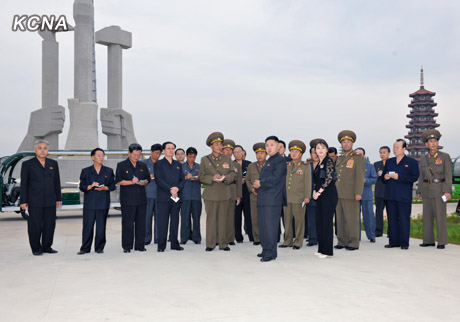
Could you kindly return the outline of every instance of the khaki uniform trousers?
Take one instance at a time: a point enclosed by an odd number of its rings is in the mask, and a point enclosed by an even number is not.
[[[359,248],[359,242],[360,228],[359,224],[360,206],[360,202],[353,199],[345,199],[339,198],[338,203],[336,208],[337,230],[338,245],[345,247]]]
[[[303,238],[305,230],[305,208],[303,208],[301,203],[288,203],[288,205],[284,207],[284,220],[285,226],[284,241],[283,245],[291,247],[292,246],[302,247],[303,242]],[[292,221],[293,217],[295,221],[295,239],[293,242],[293,228]]]
[[[227,242],[229,243],[234,242],[235,238],[235,214],[236,200],[231,199],[229,202],[228,208],[227,223],[226,222],[227,230]]]
[[[438,240],[438,245],[446,245],[448,242],[446,215],[447,211],[446,207],[446,203],[440,197],[435,198],[423,198],[423,243],[428,244],[435,244],[434,227],[434,220],[436,217]]]
[[[230,200],[219,201],[215,201],[205,200],[206,220],[206,248],[215,248],[218,239],[220,249],[226,248],[228,246],[227,233],[227,221],[228,209]]]
[[[258,221],[257,205],[257,201],[255,201],[251,199],[250,202],[251,212],[251,216],[252,228],[253,238],[254,242],[260,242],[259,226]]]

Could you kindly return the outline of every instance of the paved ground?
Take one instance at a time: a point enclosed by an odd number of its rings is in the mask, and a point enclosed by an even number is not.
[[[316,249],[304,247],[300,250],[280,249],[278,259],[268,263],[260,263],[256,255],[261,249],[247,242],[233,246],[231,252],[215,251],[209,253],[204,251],[205,245],[186,244],[184,252],[169,251],[157,254],[155,246],[150,245],[147,252],[122,253],[120,243],[120,215],[115,211],[108,221],[108,243],[104,254],[76,255],[81,241],[81,215],[77,212],[61,212],[57,223],[54,246],[59,254],[36,257],[31,255],[27,239],[26,222],[17,215],[0,214],[0,321],[9,321],[230,321],[379,321],[459,321],[458,309],[460,282],[460,246],[450,245],[444,250],[418,248],[420,241],[412,239],[410,250],[384,249],[387,238],[378,238],[375,244],[364,241],[357,252],[337,251],[332,259],[319,260],[313,254]]]

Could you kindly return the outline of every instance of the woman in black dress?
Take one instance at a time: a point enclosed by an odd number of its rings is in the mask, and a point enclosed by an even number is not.
[[[333,220],[334,214],[338,200],[338,196],[335,184],[336,177],[335,170],[335,165],[333,161],[328,155],[328,145],[326,141],[322,140],[318,140],[315,145],[316,154],[319,156],[319,162],[314,170],[314,175],[313,179],[314,183],[313,190],[313,199],[316,200],[316,221],[318,244],[318,252],[314,254],[321,259],[333,256]]]

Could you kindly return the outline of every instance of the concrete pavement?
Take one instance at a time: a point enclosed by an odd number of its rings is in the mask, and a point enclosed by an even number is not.
[[[304,247],[299,250],[279,249],[278,260],[262,264],[256,256],[261,248],[246,241],[233,247],[230,252],[219,251],[205,252],[204,241],[200,246],[188,242],[183,252],[172,251],[168,248],[165,253],[156,253],[156,245],[148,245],[148,252],[123,254],[121,247],[121,218],[116,210],[108,220],[106,249],[104,254],[91,254],[77,256],[81,241],[81,212],[59,212],[53,248],[59,250],[58,254],[36,257],[31,254],[27,239],[26,222],[16,214],[0,214],[0,320],[6,321],[232,321],[450,321],[458,321],[460,246],[448,245],[445,250],[419,248],[420,240],[411,239],[410,250],[384,249],[387,237],[379,238],[375,244],[363,241],[358,252],[336,251],[333,258],[319,260],[313,254],[317,247]],[[202,233],[206,216],[202,215]]]

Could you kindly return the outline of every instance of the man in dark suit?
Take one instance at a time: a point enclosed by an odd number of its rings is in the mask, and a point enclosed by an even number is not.
[[[116,184],[120,185],[120,200],[122,216],[122,246],[124,253],[129,253],[134,245],[134,249],[138,251],[146,251],[145,245],[146,223],[146,206],[147,202],[146,197],[145,187],[150,181],[150,174],[148,168],[145,163],[139,161],[142,154],[142,146],[136,143],[132,143],[128,149],[128,158],[117,164],[116,175]]]
[[[412,202],[412,193],[413,183],[416,182],[419,176],[419,166],[416,160],[405,155],[407,143],[402,139],[398,139],[393,146],[393,150],[395,157],[388,159],[383,170],[385,187],[385,196],[388,218],[388,228],[389,244],[385,245],[385,248],[399,247],[406,251],[409,247],[411,210]]]
[[[21,170],[21,193],[20,195],[21,209],[29,213],[28,226],[29,243],[32,250],[33,255],[39,256],[45,253],[58,253],[52,247],[56,220],[56,208],[60,207],[62,199],[61,194],[60,176],[59,172],[58,163],[54,160],[47,158],[49,150],[49,143],[44,140],[37,140],[34,144],[35,157],[23,163]]]
[[[265,141],[265,145],[269,158],[264,165],[261,172],[258,180],[255,180],[253,187],[257,190],[257,204],[261,245],[262,245],[262,253],[258,254],[262,262],[267,262],[276,259],[277,255],[277,242],[279,235],[279,227],[281,211],[283,206],[287,205],[286,198],[286,179],[287,167],[285,158],[279,154],[279,139],[275,136],[268,136]]]
[[[235,211],[235,238],[238,243],[242,243],[244,239],[241,228],[242,224],[242,213],[244,213],[244,225],[245,231],[250,241],[253,242],[252,226],[251,219],[250,195],[246,183],[246,178],[247,168],[252,162],[243,159],[244,155],[243,149],[241,145],[236,145],[233,151],[233,154],[237,163],[241,166],[242,172],[242,198],[240,203],[236,206]]]
[[[82,246],[77,254],[82,255],[90,252],[93,239],[94,224],[96,223],[96,227],[95,242],[94,246],[96,253],[103,253],[106,242],[106,225],[107,217],[110,206],[110,191],[115,190],[115,181],[113,169],[102,165],[106,154],[101,148],[96,148],[91,151],[91,157],[94,163],[92,166],[82,169],[80,180],[79,188],[84,194],[83,217]]]
[[[375,204],[376,208],[375,214],[376,220],[376,224],[375,237],[380,237],[383,235],[384,219],[383,213],[385,208],[385,202],[384,198],[385,194],[385,185],[383,182],[383,171],[385,164],[388,159],[390,155],[390,148],[387,146],[382,146],[379,150],[381,161],[374,162],[374,167],[376,171],[378,176],[374,191]]]
[[[158,218],[159,222],[158,231],[159,235],[158,242],[158,252],[164,252],[167,241],[168,224],[170,221],[170,233],[171,249],[181,251],[185,249],[179,245],[178,238],[179,212],[180,211],[179,194],[184,186],[184,177],[181,163],[173,159],[176,146],[173,142],[165,142],[162,146],[162,150],[164,154],[164,158],[155,163],[155,178],[157,185]]]

